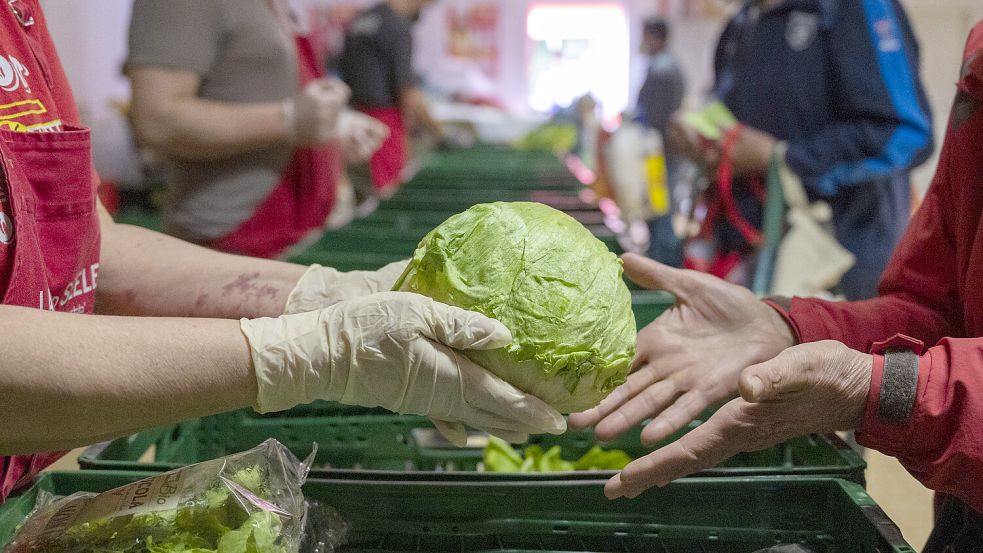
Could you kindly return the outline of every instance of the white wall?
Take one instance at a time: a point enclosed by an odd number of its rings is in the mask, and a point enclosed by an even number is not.
[[[129,82],[120,74],[126,51],[126,37],[132,0],[99,0],[95,2],[80,0],[40,0],[71,85],[84,123],[92,128],[93,151],[97,166],[103,179],[119,182],[133,182],[139,178],[139,168],[125,122],[111,105],[111,101],[126,101],[129,96]]]
[[[932,159],[915,172],[913,179],[916,186],[923,192],[928,187],[934,174],[938,159],[938,153],[948,121],[950,107],[956,91],[955,84],[958,80],[961,60],[967,36],[975,23],[983,19],[983,0],[902,0],[920,42],[922,79],[933,110],[936,141],[936,153]]]

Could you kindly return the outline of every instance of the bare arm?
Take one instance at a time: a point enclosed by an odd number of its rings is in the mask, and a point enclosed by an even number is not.
[[[248,152],[288,141],[290,136],[280,102],[256,103],[226,103],[200,99],[198,95],[201,77],[192,71],[152,67],[136,67],[128,71],[132,86],[132,109],[131,120],[138,143],[172,156],[190,159],[208,159]]]
[[[281,315],[288,297],[308,267],[281,262],[229,255],[198,247],[152,231],[127,225],[117,225],[103,210],[102,215],[102,249],[97,296],[97,312],[101,314],[170,317],[250,318]]]
[[[141,429],[250,406],[256,401],[257,389],[247,346],[237,321],[82,316],[0,305],[0,326],[5,337],[0,343],[0,420],[0,455],[63,450],[123,435]]]
[[[428,107],[424,93],[416,86],[404,88],[400,95],[400,108],[407,122],[407,127],[412,128],[418,126],[424,127],[433,133],[439,136],[443,134],[442,125],[434,119]]]

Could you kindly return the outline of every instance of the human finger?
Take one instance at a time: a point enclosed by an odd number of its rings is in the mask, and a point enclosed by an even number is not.
[[[651,422],[644,428],[641,434],[641,440],[644,445],[653,445],[658,444],[689,425],[704,411],[711,405],[705,394],[697,390],[692,390],[682,395],[671,405],[653,418]]]
[[[612,439],[650,418],[659,414],[677,398],[681,393],[676,383],[671,380],[661,380],[646,388],[598,423],[595,430],[598,439],[604,441]]]
[[[467,434],[466,427],[462,424],[458,422],[453,422],[431,419],[435,428],[444,438],[457,447],[462,448],[467,446]]]
[[[571,428],[582,429],[594,426],[640,392],[658,380],[658,373],[649,367],[642,370],[634,372],[627,377],[626,382],[615,389],[596,406],[583,412],[570,415],[569,420]]]

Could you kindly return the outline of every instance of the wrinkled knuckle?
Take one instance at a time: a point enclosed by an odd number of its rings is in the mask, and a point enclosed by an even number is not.
[[[677,448],[684,459],[692,464],[700,461],[701,457],[699,453],[696,449],[682,441],[677,441],[676,444]]]

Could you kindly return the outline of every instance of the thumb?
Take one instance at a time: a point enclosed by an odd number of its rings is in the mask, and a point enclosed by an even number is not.
[[[802,390],[811,386],[814,373],[814,363],[810,362],[808,356],[802,354],[793,348],[766,362],[746,368],[739,377],[739,392],[743,399],[750,403],[758,403],[777,399],[784,395]]]
[[[512,342],[512,334],[502,323],[479,313],[429,300],[423,311],[425,327],[421,332],[426,337],[458,350],[487,350],[505,347]]]
[[[443,421],[435,419],[431,419],[431,421],[438,432],[453,445],[460,448],[466,447],[468,438],[466,429],[464,425],[458,422],[453,422]]]
[[[623,256],[624,268],[625,275],[637,284],[647,289],[660,290],[665,290],[679,296],[692,278],[686,271],[670,267],[643,256],[629,253]]]
[[[343,103],[347,101],[349,92],[346,86],[327,79],[321,79],[308,84],[305,89],[311,96],[322,102],[339,103]]]

